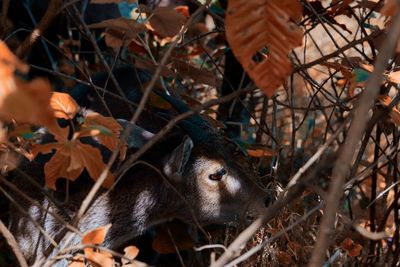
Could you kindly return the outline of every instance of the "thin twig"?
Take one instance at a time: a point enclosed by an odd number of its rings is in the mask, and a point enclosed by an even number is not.
[[[108,176],[108,174],[113,164],[117,158],[122,145],[121,142],[118,147],[114,150],[106,166],[98,178],[96,182],[92,187],[88,194],[82,202],[81,206],[78,211],[73,218],[72,225],[78,225],[80,220],[90,206],[95,196],[105,180]],[[167,51],[164,55],[159,64],[151,80],[148,85],[144,91],[142,98],[135,113],[130,121],[133,124],[135,124],[140,115],[143,110],[151,91],[159,77],[162,69],[166,64],[168,59],[176,45],[179,39],[176,39],[170,46]],[[191,17],[184,26],[181,30],[179,34],[183,33],[187,28],[195,17],[202,13],[203,8],[199,8]],[[64,246],[68,246],[74,235],[73,233],[67,233],[62,239],[66,242],[63,242]],[[125,130],[122,135],[122,140],[126,140],[131,130],[129,126]],[[151,146],[151,145],[146,147],[148,150]],[[39,262],[42,262],[42,258]]]
[[[34,44],[36,43],[39,38],[46,30],[51,24],[58,14],[58,11],[63,1],[59,0],[51,0],[45,13],[36,27],[17,49],[16,53],[19,58],[25,58]]]
[[[23,267],[28,267],[28,265],[16,241],[13,235],[12,234],[3,223],[0,219],[0,231],[1,233],[7,241],[7,242],[14,253],[20,266]]]
[[[296,226],[308,219],[310,216],[321,208],[323,204],[323,201],[316,206],[310,210],[296,221],[287,227],[283,229],[271,237],[266,239],[258,245],[254,247],[253,247],[245,253],[243,254],[239,257],[225,265],[225,267],[233,267],[249,258],[260,250],[267,245],[271,243],[277,239],[284,234],[290,231]]]
[[[336,216],[336,212],[341,198],[343,194],[345,179],[348,174],[350,165],[356,150],[364,132],[369,116],[365,115],[369,113],[370,108],[374,105],[374,100],[379,91],[382,75],[385,70],[386,66],[394,51],[400,32],[400,14],[393,19],[392,25],[380,54],[378,55],[374,70],[367,82],[366,88],[361,95],[357,106],[353,112],[353,118],[346,141],[340,152],[340,154],[333,170],[331,182],[332,181],[326,201],[327,205],[323,216],[317,241],[310,261],[309,266],[314,267],[322,266],[325,256],[326,251],[331,241],[331,236]]]
[[[214,267],[221,267],[234,257],[238,256],[246,243],[251,239],[254,234],[279,212],[289,203],[298,196],[300,195],[303,190],[306,183],[313,179],[318,169],[319,168],[314,168],[308,176],[303,179],[299,179],[303,173],[314,164],[321,157],[311,157],[303,167],[298,172],[295,176],[296,183],[289,183],[285,190],[279,194],[278,198],[267,210],[267,211],[243,231],[239,234],[237,238],[230,244],[225,253],[220,256],[217,261],[214,262],[209,266]],[[315,154],[322,155],[322,153],[336,138],[342,131],[345,122],[330,138]],[[321,164],[317,167],[322,168]]]

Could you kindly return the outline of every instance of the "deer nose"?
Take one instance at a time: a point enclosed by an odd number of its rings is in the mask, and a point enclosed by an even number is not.
[[[265,207],[267,207],[271,204],[273,199],[271,195],[270,197],[269,195],[264,199],[264,203]]]

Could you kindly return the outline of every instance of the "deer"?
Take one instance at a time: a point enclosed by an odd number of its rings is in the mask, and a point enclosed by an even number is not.
[[[106,224],[112,224],[102,245],[115,250],[128,241],[142,234],[152,226],[175,219],[194,225],[202,226],[212,224],[227,224],[249,219],[264,212],[269,195],[255,182],[255,175],[246,158],[235,143],[225,137],[206,120],[197,113],[191,117],[181,122],[172,133],[167,135],[140,157],[136,164],[119,177],[111,190],[101,189],[94,199],[91,205],[76,227],[83,233]],[[38,225],[52,238],[59,236],[64,230],[65,225],[52,214],[58,214],[67,221],[75,215],[90,187],[83,187],[69,195],[66,203],[56,203],[26,182],[20,176],[16,181],[19,189],[38,201],[44,210],[22,198],[14,197],[25,212],[15,208],[10,212],[10,228],[27,260],[32,263],[44,257],[57,255],[57,248],[51,249],[51,244],[47,237],[38,229]],[[128,139],[129,149],[127,154],[134,153],[139,146],[153,137],[153,133],[136,125],[131,125],[133,129]],[[29,162],[24,170],[29,175],[43,177],[43,162]],[[180,114],[190,109],[183,101],[164,94],[163,96]],[[76,234],[70,244],[74,245],[79,244],[81,237]],[[66,266],[66,261],[60,261],[57,266]],[[131,122],[119,120],[124,127]],[[62,247],[64,240],[60,240],[58,247]]]

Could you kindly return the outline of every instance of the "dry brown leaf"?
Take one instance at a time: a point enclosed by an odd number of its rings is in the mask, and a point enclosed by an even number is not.
[[[89,231],[85,233],[82,239],[81,243],[84,245],[99,245],[103,243],[105,239],[106,235],[108,231],[111,227],[112,226],[111,224],[107,224],[107,225],[99,227],[95,229]]]
[[[19,61],[8,48],[4,43],[0,41],[0,88],[2,89],[0,95],[0,118],[5,121],[15,120],[20,123],[29,123],[44,126],[48,128],[55,128],[56,122],[55,118],[49,104],[52,89],[50,84],[46,79],[38,78],[28,81],[24,81],[15,76],[14,73],[17,70],[23,73],[28,72],[28,66]]]
[[[46,79],[38,78],[29,82],[14,80],[16,87],[15,91],[9,94],[2,99],[3,100],[0,104],[0,117],[6,121],[10,121],[13,119],[20,123],[30,123],[36,125],[41,125],[49,128],[50,127],[55,125],[56,121],[51,108],[49,104],[51,92],[51,85]]]
[[[190,64],[180,60],[174,59],[172,62],[172,67],[175,68],[177,73],[183,78],[189,78],[193,80],[196,84],[206,84],[217,88],[221,85],[221,81],[215,74],[210,71],[203,69],[199,69],[191,65]]]
[[[289,53],[293,48],[302,45],[303,34],[302,30],[293,22],[299,20],[302,15],[302,9],[299,1],[287,0],[274,1],[272,0],[257,0],[253,1],[243,0],[237,0],[235,1],[229,1],[226,16],[226,37],[235,55],[246,71],[258,87],[260,87],[267,95],[272,96],[274,92],[288,76],[292,70],[291,62],[288,57]],[[254,59],[257,57],[262,57],[259,62]]]
[[[247,152],[250,157],[262,158],[263,157],[272,157],[276,155],[277,154],[276,151],[275,151],[271,149],[266,148],[264,149],[247,149]]]
[[[104,251],[94,251],[93,249],[85,248],[84,250],[86,258],[88,259],[92,267],[114,267],[114,260],[113,255],[109,253]]]
[[[277,256],[279,264],[279,266],[293,266],[293,260],[290,254],[286,252],[282,251],[279,251]]]
[[[181,14],[187,18],[191,16],[190,15],[189,7],[185,5],[180,5],[173,8],[177,11],[177,12]]]
[[[385,16],[391,17],[395,15],[399,12],[399,6],[397,2],[397,0],[386,0],[383,6],[380,11],[381,14]]]
[[[139,249],[135,246],[129,246],[124,249],[125,254],[123,255],[127,258],[131,260],[129,260],[122,258],[121,261],[123,265],[121,266],[126,267],[131,267],[135,266],[134,263],[131,263],[137,256],[139,253]]]
[[[10,51],[5,43],[6,42],[0,41],[0,75],[1,77],[8,76],[12,75],[16,69],[23,73],[27,73],[29,71],[29,67],[21,61]],[[2,89],[2,93],[4,93],[4,89]]]
[[[360,244],[357,243],[357,244],[351,239],[350,238],[346,238],[342,243],[341,245],[342,249],[343,249],[347,252],[350,257],[356,257],[360,255],[363,248]]]
[[[68,267],[85,267],[85,265],[84,258],[81,256],[75,256],[71,259],[73,260],[69,263]]]
[[[79,137],[88,136],[96,136],[101,144],[105,146],[112,151],[118,146],[119,142],[119,137],[122,127],[114,118],[110,117],[105,117],[95,112],[91,112],[85,117],[85,121],[82,127],[82,131],[79,133]]]
[[[394,123],[398,126],[400,126],[400,112],[396,106],[394,106],[390,112],[390,116]],[[383,104],[381,105],[387,106],[385,107],[389,106],[392,100],[392,98],[386,95],[380,95],[379,97],[378,95],[378,100]]]
[[[114,260],[111,254],[107,252],[101,251],[96,251],[92,248],[84,248],[84,252],[86,257],[92,265],[102,267],[114,267]],[[111,226],[111,224],[104,225],[106,226],[99,227],[84,234],[81,243],[84,245],[99,245],[103,243],[105,239],[107,233]]]
[[[138,33],[145,31],[146,27],[142,24],[139,23],[132,19],[128,19],[123,17],[118,17],[120,18],[105,20],[101,22],[89,25],[89,28],[93,29],[104,28],[106,29],[105,34],[105,40],[107,44],[111,47],[116,48],[127,45],[133,40],[136,39]]]
[[[72,119],[73,119],[78,111],[79,107],[77,103],[75,101],[69,94],[57,92],[53,92],[50,101],[50,105],[54,111],[54,116],[57,118],[62,118],[67,120]]]
[[[53,150],[57,150],[52,157],[44,166],[45,180],[48,187],[55,190],[56,188],[56,181],[60,178],[64,178],[73,181],[82,173],[83,169],[87,170],[91,178],[96,181],[99,177],[101,173],[106,167],[102,159],[102,156],[100,150],[89,145],[81,143],[78,139],[74,138],[68,141],[66,132],[69,130],[65,127],[63,136],[55,143],[50,143],[37,145],[32,148],[32,153],[35,157],[39,153],[45,154],[49,153]],[[108,172],[107,177],[103,185],[104,187],[109,188],[114,183],[114,178],[112,174]],[[77,133],[74,137],[78,137]]]
[[[146,15],[149,17],[150,29],[154,31],[158,35],[163,38],[176,36],[182,28],[186,21],[186,17],[172,7],[156,7],[152,13]]]
[[[326,62],[319,64],[328,68],[336,70],[341,72],[345,79],[352,79],[353,75],[349,67],[343,64],[341,64],[337,62]]]

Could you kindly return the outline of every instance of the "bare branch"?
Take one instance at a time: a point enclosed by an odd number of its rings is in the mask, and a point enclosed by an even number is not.
[[[0,231],[1,233],[7,241],[18,261],[21,267],[28,267],[28,265],[16,241],[13,235],[12,234],[3,223],[0,219]]]
[[[366,87],[361,95],[357,105],[352,114],[353,118],[346,141],[341,149],[340,154],[333,170],[332,181],[326,201],[326,206],[321,224],[317,242],[316,243],[309,266],[313,267],[322,266],[325,256],[326,251],[329,246],[337,211],[343,192],[345,180],[348,174],[351,163],[355,152],[361,139],[368,121],[369,117],[366,115],[374,104],[375,98],[379,91],[383,72],[384,72],[389,60],[393,54],[398,39],[400,35],[400,15],[397,15],[392,22],[392,26],[375,64],[375,69],[368,80]]]
[[[25,58],[34,44],[36,43],[39,38],[46,30],[51,24],[56,17],[57,17],[60,6],[61,8],[62,1],[60,0],[51,0],[45,13],[36,27],[32,32],[23,42],[18,48],[16,52],[16,53],[19,58]]]

